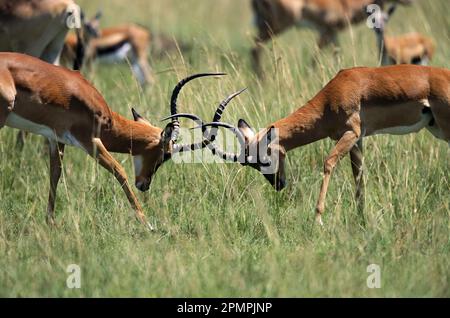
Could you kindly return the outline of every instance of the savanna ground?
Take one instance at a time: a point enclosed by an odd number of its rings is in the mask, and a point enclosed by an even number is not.
[[[349,159],[345,158],[335,170],[328,195],[323,229],[315,225],[313,213],[322,176],[322,163],[333,142],[326,140],[292,151],[288,157],[288,187],[279,194],[257,172],[234,164],[166,164],[160,168],[153,181],[150,192],[138,195],[150,220],[158,226],[158,231],[150,234],[133,218],[130,206],[116,181],[81,150],[67,148],[57,204],[58,229],[50,229],[45,222],[48,186],[48,161],[40,137],[29,138],[22,154],[14,149],[16,131],[7,128],[0,131],[0,296],[64,296],[68,297],[131,296],[147,297],[160,296],[294,296],[379,296],[450,297],[450,187],[449,146],[426,132],[405,136],[378,136],[365,140],[366,206],[367,225],[361,227],[354,199],[354,188]],[[329,51],[319,53],[315,44],[316,34],[308,30],[293,30],[276,39],[266,50],[264,66],[269,76],[265,83],[259,82],[251,72],[248,54],[253,30],[249,0],[182,0],[78,1],[90,15],[99,7],[104,10],[103,26],[132,21],[144,25],[156,32],[171,34],[193,46],[193,50],[185,55],[174,54],[161,60],[151,59],[158,81],[149,91],[141,92],[126,66],[97,66],[95,72],[87,74],[114,110],[131,117],[130,107],[134,106],[154,124],[161,125],[159,119],[169,114],[168,100],[171,89],[177,80],[189,74],[202,71],[226,71],[229,75],[220,79],[200,79],[189,85],[180,96],[180,111],[196,113],[209,119],[217,103],[230,92],[247,86],[249,90],[230,105],[223,120],[234,123],[243,116],[255,127],[262,127],[301,106],[341,69],[357,65],[378,65],[374,33],[363,24],[340,34],[341,52],[338,62]],[[411,8],[399,8],[388,27],[391,34],[415,30],[432,36],[439,46],[432,65],[449,67],[450,35],[449,1],[445,0],[422,0]],[[78,264],[82,270],[80,290],[66,288],[68,264]],[[381,269],[381,289],[369,289],[366,284],[368,264],[378,264]],[[115,155],[124,166],[133,182],[132,160],[129,156]],[[310,63],[314,55],[318,63],[314,69]]]

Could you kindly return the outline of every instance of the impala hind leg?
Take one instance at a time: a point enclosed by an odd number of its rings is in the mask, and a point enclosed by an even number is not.
[[[331,29],[325,29],[327,28],[324,29],[320,31],[320,36],[317,44],[319,48],[321,50],[327,47],[331,47],[336,57],[339,49],[337,35],[335,31]]]
[[[47,223],[52,226],[56,225],[54,213],[55,207],[56,193],[62,170],[62,162],[64,154],[65,144],[59,143],[49,139],[50,168],[50,186],[48,202],[47,213]]]
[[[437,127],[429,127],[429,129],[436,137],[445,141],[450,145],[450,101],[447,103],[443,101],[434,100],[430,100],[430,105],[432,112],[434,121],[432,125],[437,125]],[[450,95],[449,98],[450,100]]]
[[[152,68],[149,63],[146,56],[144,56],[138,60],[138,64],[140,69],[144,76],[145,82],[144,84],[148,84],[151,85],[155,83],[155,79],[153,75],[153,71]],[[143,86],[145,85],[140,84]]]
[[[130,186],[128,180],[127,176],[124,169],[112,156],[107,150],[99,138],[93,138],[92,142],[94,147],[91,155],[97,159],[101,166],[102,166],[115,176],[115,177],[120,184],[135,212],[136,217],[140,222],[146,226],[152,231],[154,230],[153,226],[149,223],[148,223],[144,214],[142,208]]]
[[[13,111],[16,97],[16,91],[13,79],[9,72],[2,69],[0,72],[0,129],[4,126],[6,122],[6,118],[8,117],[9,113]]]
[[[362,218],[364,217],[364,193],[365,187],[363,177],[363,168],[362,164],[363,156],[363,147],[362,138],[360,138],[350,151],[350,155],[352,170],[356,188],[356,192],[355,195],[358,206],[358,210]]]
[[[325,200],[327,192],[332,171],[340,159],[350,151],[354,147],[358,140],[360,134],[353,131],[347,131],[341,138],[336,145],[332,150],[329,155],[326,159],[324,165],[324,175],[319,196],[316,208],[316,219],[319,224],[323,226],[322,217],[325,207]]]
[[[146,85],[150,85],[154,84],[155,80],[153,76],[153,71],[147,59],[147,54],[140,54],[133,52],[131,56],[131,66],[133,74],[138,81],[141,87],[145,88]]]
[[[8,109],[9,108],[5,105],[7,104],[0,101],[0,129],[4,127],[6,122],[6,120],[10,112]]]

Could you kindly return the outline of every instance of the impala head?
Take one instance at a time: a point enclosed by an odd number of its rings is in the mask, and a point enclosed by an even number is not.
[[[143,138],[140,143],[139,151],[134,153],[135,183],[136,187],[141,191],[146,191],[149,189],[153,176],[161,165],[165,162],[171,159],[172,155],[185,149],[194,150],[196,144],[184,145],[176,143],[178,138],[180,124],[177,117],[187,117],[182,114],[177,114],[177,101],[179,93],[186,84],[192,80],[200,77],[225,75],[221,73],[216,74],[212,73],[200,73],[188,77],[180,81],[173,90],[170,103],[170,107],[172,116],[168,117],[173,120],[166,125],[164,129],[153,126],[133,109],[132,110],[134,121],[137,122],[136,129],[141,129]],[[192,120],[200,120],[196,115],[190,115]]]
[[[209,147],[214,154],[226,160],[237,162],[244,166],[249,166],[263,174],[266,179],[277,191],[281,191],[286,186],[285,163],[286,151],[278,142],[278,132],[273,125],[256,133],[245,120],[240,119],[237,128],[225,123],[215,122],[203,125],[214,127],[224,127],[230,130],[235,134],[239,141],[241,150],[239,154],[233,153],[227,153],[220,149],[214,144]]]
[[[249,124],[241,118],[238,122],[238,128],[244,138],[244,142],[245,160],[242,165],[251,167],[262,173],[265,178],[277,191],[281,191],[286,186],[285,163],[286,152],[283,147],[279,145],[278,140],[277,130],[272,126],[263,130],[256,134]]]
[[[383,35],[385,30],[385,28],[392,15],[396,10],[397,8],[397,4],[395,3],[391,5],[390,5],[387,11],[383,10],[379,10],[374,13],[375,25],[374,31],[378,34]]]
[[[163,129],[153,126],[134,109],[132,111],[134,121],[141,124],[135,128],[143,131],[144,140],[141,140],[139,150],[133,157],[135,173],[135,185],[139,190],[144,192],[149,190],[153,175],[158,169],[171,155],[171,136],[173,129],[172,123],[170,123]]]
[[[100,21],[102,16],[102,12],[99,10],[90,20],[86,20],[84,19],[84,15],[82,13],[82,17],[84,32],[86,33],[85,36],[92,38],[98,37],[100,34]]]

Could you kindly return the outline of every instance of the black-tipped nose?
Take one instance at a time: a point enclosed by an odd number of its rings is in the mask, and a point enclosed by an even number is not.
[[[136,188],[142,192],[144,192],[148,191],[150,186],[150,182],[140,181],[139,181],[135,183],[136,187]]]

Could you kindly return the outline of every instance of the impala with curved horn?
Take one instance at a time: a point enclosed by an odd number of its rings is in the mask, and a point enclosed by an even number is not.
[[[240,119],[237,127],[224,123],[210,123],[202,126],[224,127],[233,131],[243,145],[240,154],[227,154],[214,145],[215,153],[225,159],[250,166],[262,172],[276,190],[285,188],[285,158],[287,152],[301,146],[329,137],[337,142],[324,162],[324,175],[316,209],[317,221],[322,225],[322,216],[325,206],[325,199],[332,171],[340,159],[349,152],[356,186],[356,197],[362,211],[364,194],[364,185],[362,177],[362,137],[378,134],[388,134],[401,135],[416,132],[425,128],[437,138],[444,140],[450,144],[450,69],[411,65],[397,65],[377,68],[359,67],[340,71],[313,99],[290,115],[271,124],[265,129],[256,134],[244,120]],[[260,148],[256,159],[250,150]],[[267,164],[272,166],[273,172],[264,171]]]
[[[111,110],[99,92],[77,72],[52,65],[30,56],[14,53],[0,53],[0,129],[7,126],[42,135],[49,139],[50,161],[50,187],[47,212],[47,219],[50,224],[55,224],[54,216],[56,192],[62,169],[62,162],[65,145],[73,146],[81,149],[94,158],[117,179],[135,211],[136,216],[141,222],[150,226],[147,222],[141,206],[128,182],[125,171],[110,153],[129,153],[134,157],[136,180],[136,187],[143,192],[148,190],[153,176],[162,163],[170,158],[178,135],[173,136],[172,132],[177,132],[179,125],[176,118],[163,129],[152,125],[133,109],[134,120],[130,120]],[[211,73],[205,73],[191,76],[181,81],[173,90],[171,102],[172,115],[177,112],[177,98],[183,86],[195,78],[222,75]]]

